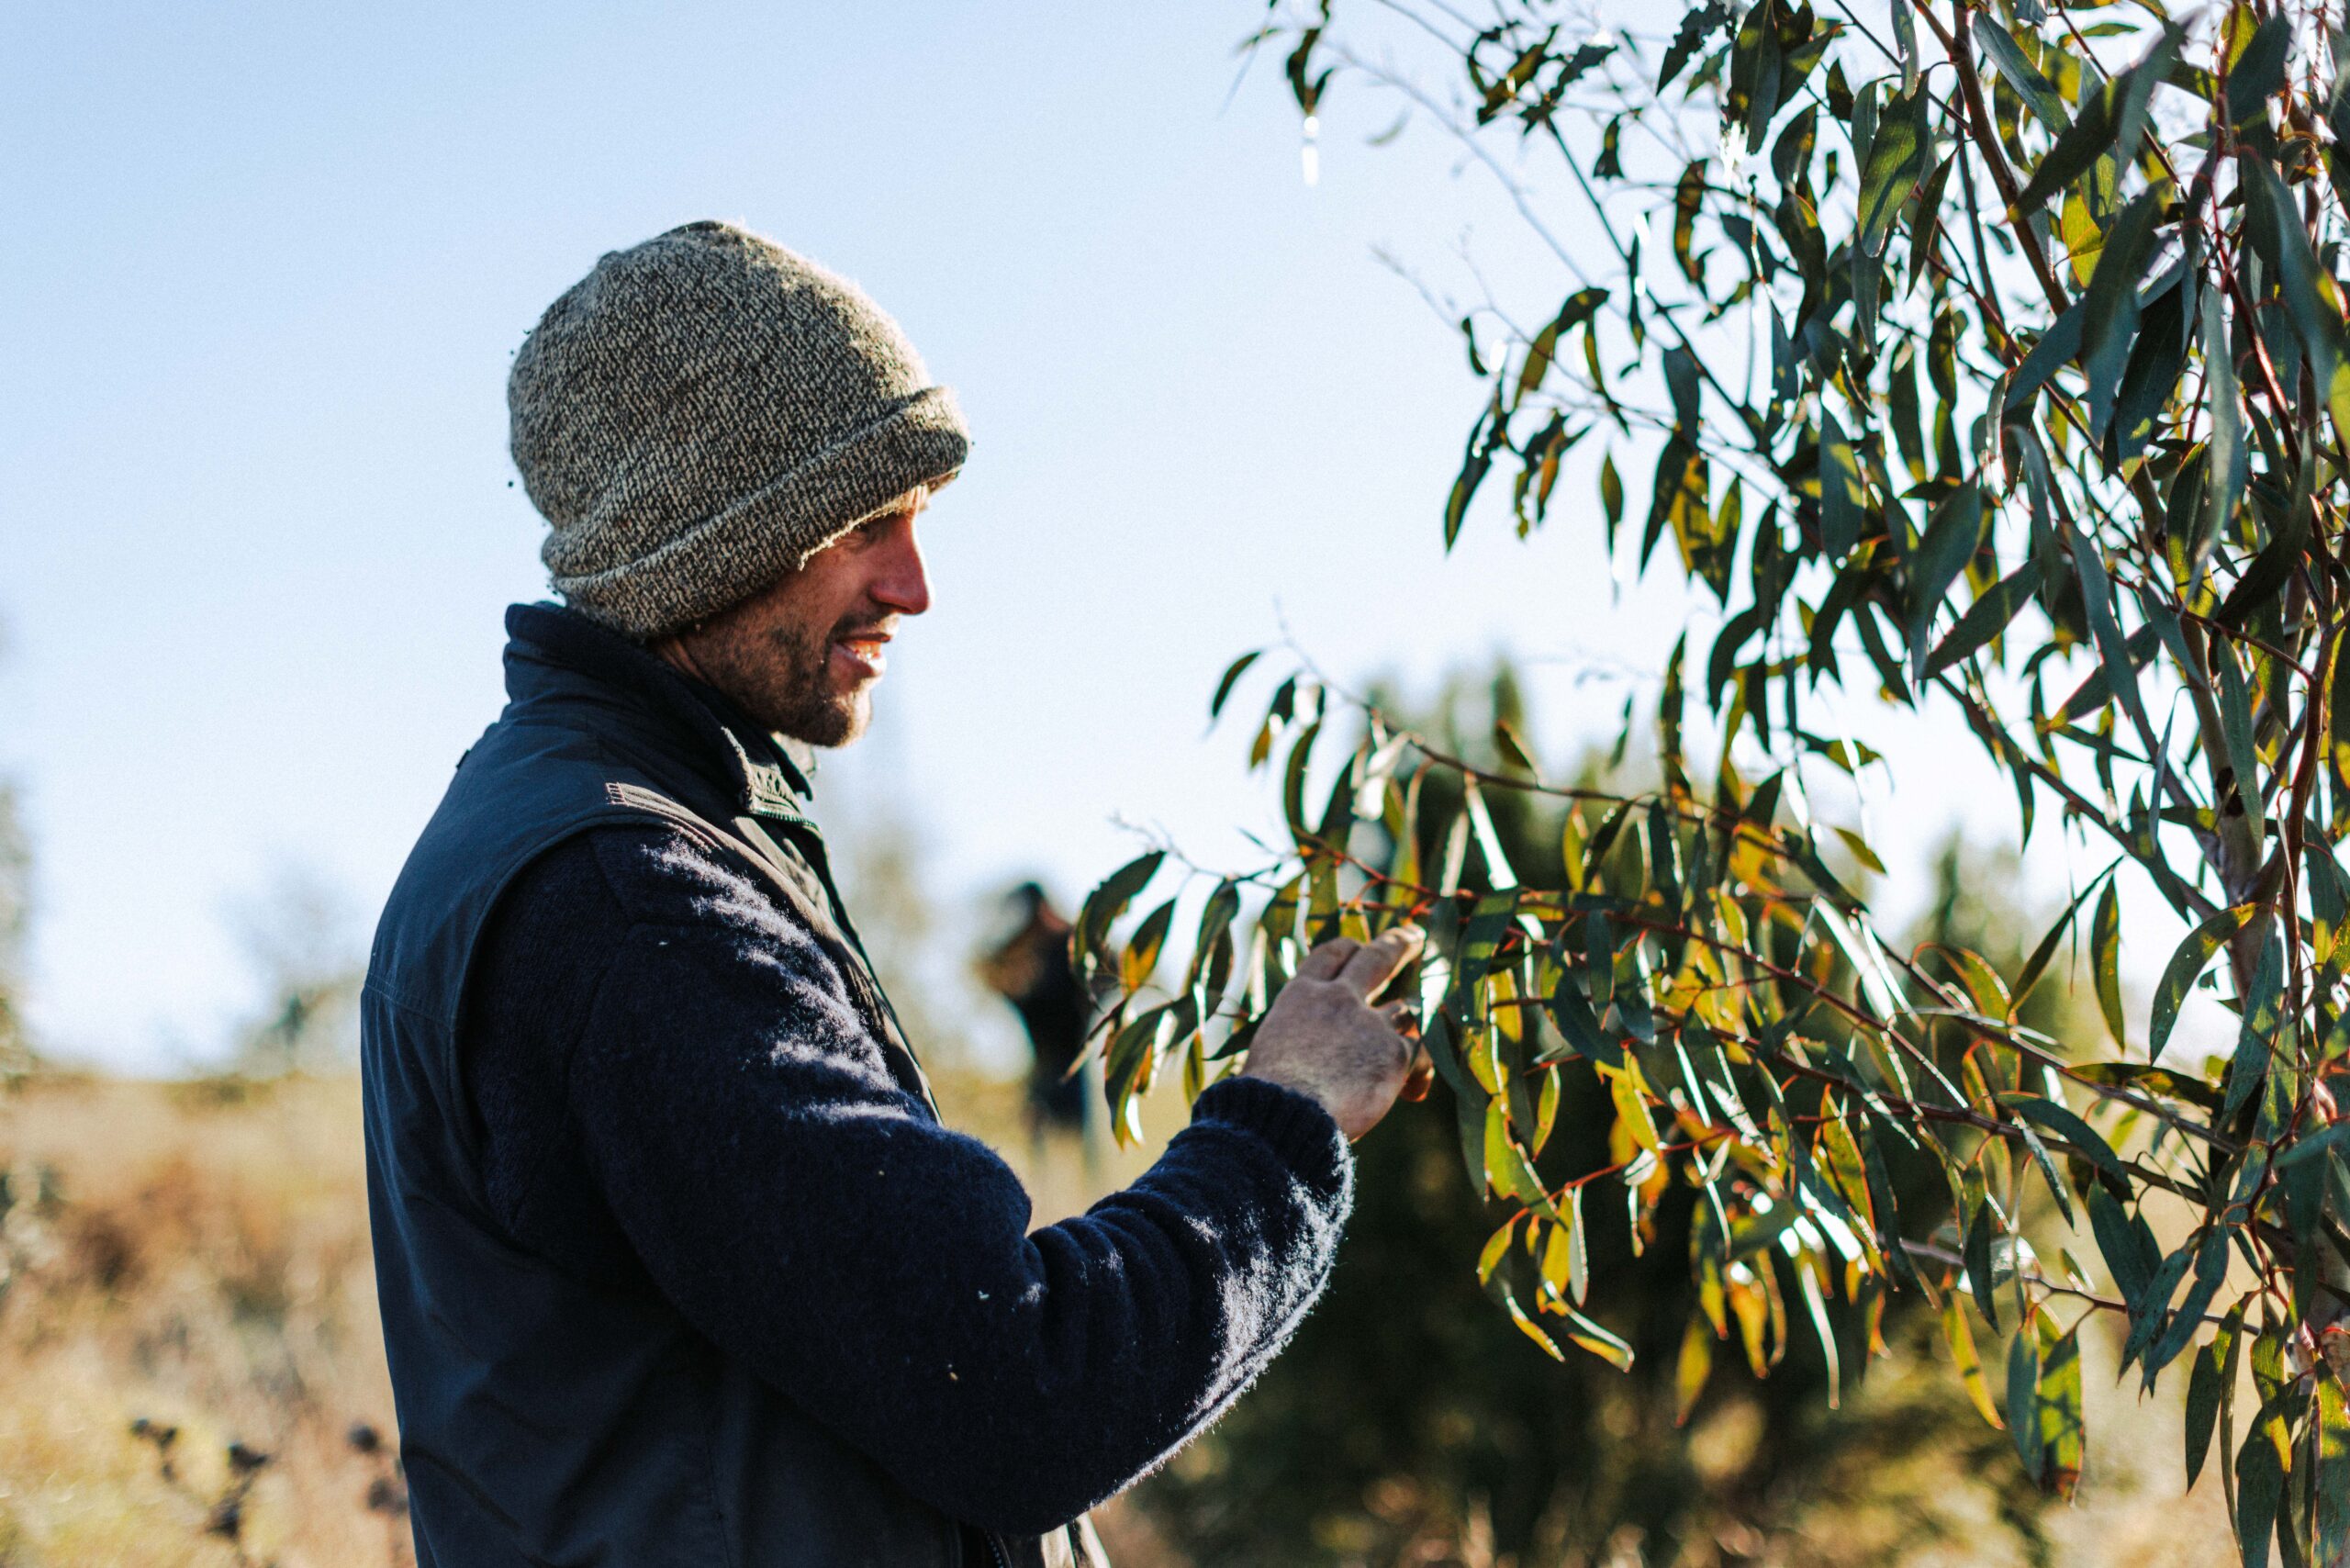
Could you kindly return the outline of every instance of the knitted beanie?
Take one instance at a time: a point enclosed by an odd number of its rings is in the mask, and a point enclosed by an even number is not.
[[[968,434],[951,390],[931,385],[919,357],[895,323],[854,285],[773,242],[725,223],[704,220],[606,256],[548,309],[518,353],[509,382],[511,452],[531,499],[552,527],[542,552],[554,588],[573,609],[640,642],[673,633],[756,594],[918,486],[943,484],[965,461]]]

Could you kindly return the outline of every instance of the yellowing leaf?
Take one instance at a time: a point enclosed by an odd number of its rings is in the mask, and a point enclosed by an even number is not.
[[[1611,1095],[1620,1123],[1638,1145],[1652,1152],[1661,1152],[1661,1144],[1644,1099],[1631,1075],[1628,1073],[1607,1073]]]
[[[1952,1290],[1943,1296],[1942,1327],[1956,1366],[1971,1400],[1987,1423],[1995,1429],[2004,1429],[2005,1425],[1993,1400],[1959,1291]]]
[[[2068,252],[2069,262],[2077,284],[2086,286],[2090,281],[2104,243],[2104,236],[2076,189],[2066,194],[2060,217],[2059,234]]]
[[[1712,1335],[1703,1317],[1692,1316],[1685,1328],[1676,1367],[1676,1425],[1685,1425],[1708,1377],[1712,1362]]]
[[[1478,1277],[1481,1285],[1487,1282],[1505,1256],[1517,1223],[1524,1215],[1515,1215],[1493,1234],[1481,1251],[1477,1268]]]

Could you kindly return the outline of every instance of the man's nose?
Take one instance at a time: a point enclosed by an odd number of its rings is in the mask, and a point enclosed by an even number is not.
[[[911,517],[890,529],[884,539],[869,589],[872,598],[893,612],[918,616],[929,608],[931,597],[926,570]]]

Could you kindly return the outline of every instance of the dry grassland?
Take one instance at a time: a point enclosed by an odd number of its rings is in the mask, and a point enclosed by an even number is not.
[[[368,1254],[357,1086],[350,1079],[157,1083],[51,1075],[0,1098],[0,1567],[338,1568],[410,1562]],[[2042,1517],[2041,1544],[2020,1561],[2136,1568],[2232,1562],[2214,1462],[2193,1498],[2179,1497],[2177,1411],[2112,1385],[2110,1343],[2094,1344],[2087,1371],[2092,1462],[2079,1503]],[[1945,1446],[1854,1454],[1781,1515],[1791,1528],[1727,1554],[1776,1563],[1933,1565],[2018,1562],[2014,1540],[1980,1512],[1997,1499]],[[1092,1187],[1067,1148],[1035,1160],[1019,1125],[1017,1086],[950,1072],[938,1084],[952,1123],[990,1137],[1030,1181],[1040,1223],[1082,1208]],[[1103,1522],[1121,1568],[1170,1568],[1181,1560],[1153,1537],[1136,1508],[1114,1505]],[[1881,1368],[1857,1397],[1895,1407],[1948,1368]],[[1504,1568],[1466,1540],[1426,1562]],[[1144,1149],[1120,1155],[1100,1182],[1122,1182],[1147,1161]],[[1160,1095],[1151,1109],[1161,1134],[1181,1117],[1178,1096]]]
[[[351,1079],[154,1082],[52,1074],[0,1095],[0,1568],[121,1568],[125,1565],[320,1568],[409,1562],[404,1500],[392,1450],[392,1407],[372,1288],[357,1085]],[[957,1125],[996,1129],[1007,1158],[1030,1166],[1015,1086],[949,1074],[939,1086]],[[1058,1149],[1030,1177],[1042,1220],[1082,1208],[1088,1187],[1073,1153]],[[1126,1562],[1154,1555],[1128,1522]],[[1125,1155],[1110,1180],[1140,1163]]]

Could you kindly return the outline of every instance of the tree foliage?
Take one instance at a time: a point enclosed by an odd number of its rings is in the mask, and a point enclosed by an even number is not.
[[[1899,1364],[1879,1370],[1866,1392],[1831,1385],[1830,1362],[1806,1331],[1765,1334],[1760,1369],[1726,1346],[1700,1387],[1685,1382],[1680,1355],[1696,1304],[1687,1260],[1699,1209],[1694,1188],[1675,1182],[1645,1217],[1595,1188],[1581,1212],[1588,1267],[1581,1308],[1622,1330],[1635,1353],[1628,1376],[1587,1355],[1529,1376],[1535,1351],[1505,1315],[1479,1308],[1473,1258],[1499,1218],[1460,1176],[1454,1103],[1444,1094],[1398,1108],[1357,1151],[1355,1199],[1342,1265],[1297,1337],[1243,1401],[1142,1495],[1154,1516],[1193,1560],[1231,1565],[1414,1562],[1536,1563],[1621,1561],[1703,1562],[1711,1542],[1793,1543],[1807,1562],[1880,1562],[1872,1546],[1891,1534],[1929,1553],[1961,1530],[1985,1560],[2033,1561],[2047,1550],[2030,1483],[1992,1460],[2007,1441],[1930,1369],[1939,1320],[1922,1303],[1893,1301],[1879,1328]],[[1375,689],[1372,701],[1479,766],[1502,767],[1495,717],[1530,756],[1543,756],[1506,663],[1486,680],[1449,682],[1438,701],[1406,708]],[[1997,856],[1962,856],[1953,842],[1942,858],[1942,890],[1915,936],[1977,947],[2011,967],[2026,921]],[[1565,1073],[1541,1166],[1569,1172],[1608,1164],[1617,1116],[1598,1074]],[[1558,888],[1564,801],[1514,790],[1486,802],[1503,852],[1529,887]],[[1423,781],[1422,857],[1442,852],[1434,830],[1457,808],[1457,782],[1433,773]],[[1897,1195],[1925,1204],[1938,1189],[1931,1162],[1897,1157],[1890,1172]],[[1839,1312],[1836,1355],[1848,1370],[1867,1360],[1869,1323]],[[1603,887],[1636,887],[1639,856],[1628,843],[1595,872]],[[2043,985],[2027,1005],[2030,1023],[2060,1028],[2064,997]],[[1605,758],[1587,756],[1572,781],[1596,787]],[[1490,890],[1471,865],[1463,891]]]
[[[1447,99],[1351,52],[1332,4],[1267,27],[1303,111],[1320,115],[1348,76],[1403,91],[1499,178],[1571,281],[1529,321],[1494,301],[1462,319],[1478,394],[1460,474],[1438,512],[1448,543],[1501,491],[1521,536],[1540,528],[1596,443],[1595,523],[1639,571],[1675,572],[1724,612],[1673,649],[1652,711],[1655,788],[1623,794],[1550,781],[1505,734],[1482,766],[1404,727],[1298,660],[1237,663],[1214,706],[1274,678],[1249,759],[1278,776],[1289,840],[1266,865],[1218,879],[1179,940],[1172,857],[1155,849],[1105,880],[1078,921],[1079,953],[1121,983],[1102,1044],[1117,1103],[1176,1069],[1192,1091],[1235,1053],[1311,941],[1416,918],[1433,937],[1416,986],[1470,1177],[1499,1217],[1475,1268],[1502,1312],[1551,1352],[1628,1361],[1627,1336],[1585,1310],[1584,1205],[1626,1201],[1638,1228],[1676,1190],[1695,1198],[1685,1379],[1701,1384],[1716,1351],[1802,1330],[1832,1353],[1840,1315],[1872,1323],[1892,1290],[1933,1303],[1977,1400],[2041,1485],[2068,1493],[2084,1464],[2077,1335],[2090,1314],[2121,1320],[2127,1372],[2186,1380],[2186,1469],[2219,1469],[2249,1562],[2350,1558],[2350,1141],[2336,1100],[2348,1089],[2350,739],[2335,728],[2349,610],[2350,387],[2339,270],[2350,205],[2350,109],[2328,13],[2242,3],[2207,11],[1895,2],[1882,28],[1828,4],[1701,2],[1667,38],[1598,34],[1544,0],[1497,0],[1481,13],[1393,0],[1456,85]],[[2090,859],[2077,899],[2020,963],[1886,940],[1839,865],[1877,863],[1878,850],[1815,812],[1806,781],[1879,761],[1837,718],[1917,709],[1985,755],[2012,786],[2020,844],[2053,832]],[[2020,1014],[2067,939],[2085,946],[2105,1036],[2048,1036]],[[1555,887],[1513,866],[1492,823],[1494,801],[1515,792],[1565,803]],[[2187,930],[2138,1014],[2120,985],[2126,914],[2158,900]],[[1567,1170],[1550,1142],[1569,1081],[1606,1095],[1615,1132],[1599,1163]],[[2201,985],[2235,1014],[2233,1043],[2206,1064],[2165,1056],[2186,998]],[[2042,1260],[2020,1230],[2036,1193],[2089,1238],[2105,1279]],[[1930,1198],[1898,1193],[1890,1172],[1914,1156],[1937,1174]]]

